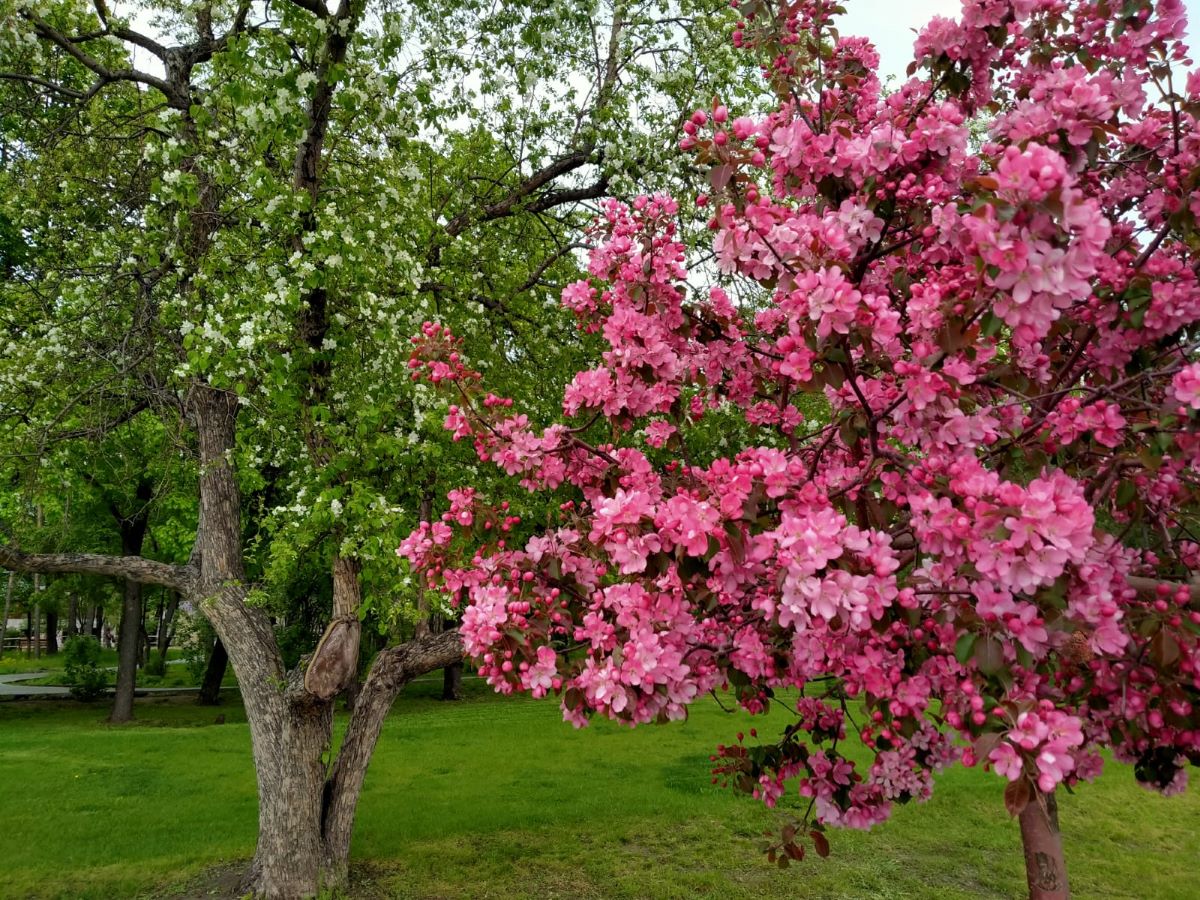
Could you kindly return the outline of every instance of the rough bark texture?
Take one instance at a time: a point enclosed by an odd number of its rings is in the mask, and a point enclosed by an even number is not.
[[[1068,900],[1070,894],[1058,820],[1056,799],[1053,792],[1047,794],[1037,792],[1019,815],[1030,900]]]
[[[304,689],[321,700],[330,700],[343,691],[357,676],[361,626],[358,613],[362,598],[360,581],[361,565],[357,560],[338,555],[334,558],[332,570],[333,586],[333,617],[307,666],[304,678]]]
[[[108,557],[67,554],[30,556],[0,546],[0,563],[32,572],[77,572],[120,576],[139,583],[162,584],[179,590],[209,617],[238,675],[250,727],[259,795],[259,832],[255,856],[243,882],[243,891],[271,900],[309,897],[344,883],[353,818],[366,769],[385,716],[397,692],[411,678],[455,663],[463,653],[457,633],[449,632],[380,652],[365,684],[336,765],[327,779],[325,762],[332,737],[332,703],[303,689],[303,670],[285,672],[271,623],[263,612],[247,604],[240,520],[240,496],[231,466],[238,406],[235,395],[197,384],[188,399],[200,446],[200,499],[197,538],[191,561],[185,567],[158,563],[136,556]],[[334,563],[335,612],[347,616],[361,601],[357,561],[341,560]]]
[[[187,580],[189,573],[186,567],[138,557],[123,557],[92,554],[63,553],[53,554],[25,554],[10,547],[0,545],[0,567],[30,574],[65,572],[80,574],[132,578],[143,584],[154,584],[180,588]],[[100,630],[103,619],[103,612],[98,610],[96,629]]]

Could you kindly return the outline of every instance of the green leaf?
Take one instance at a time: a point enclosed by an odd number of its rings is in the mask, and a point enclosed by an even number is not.
[[[958,661],[965,665],[972,656],[973,650],[978,636],[973,633],[964,633],[957,641],[955,647],[955,656]]]

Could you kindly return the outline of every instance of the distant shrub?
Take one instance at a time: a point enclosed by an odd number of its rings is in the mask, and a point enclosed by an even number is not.
[[[148,675],[157,676],[161,676],[165,675],[165,657],[160,654],[156,651],[150,651],[143,671]]]
[[[203,678],[216,635],[211,625],[201,614],[186,614],[182,608],[176,620],[176,634],[182,657],[189,672],[192,684],[199,684]]]
[[[68,639],[64,645],[65,667],[65,677],[71,695],[80,701],[91,702],[104,694],[107,686],[106,674],[98,667],[101,651],[101,644],[95,637],[88,635],[77,635]]]

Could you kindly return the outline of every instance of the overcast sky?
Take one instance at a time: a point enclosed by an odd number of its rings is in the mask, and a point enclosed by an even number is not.
[[[908,63],[912,61],[912,49],[916,31],[936,14],[957,19],[962,0],[845,0],[847,14],[839,19],[840,34],[865,36],[873,42],[881,56],[880,74],[881,80],[892,74],[903,81]],[[1195,56],[1200,41],[1200,0],[1184,0],[1189,20],[1189,44]],[[159,69],[157,62],[146,53],[135,48],[135,59],[139,65],[151,70]],[[143,16],[134,14],[134,22],[144,27]]]

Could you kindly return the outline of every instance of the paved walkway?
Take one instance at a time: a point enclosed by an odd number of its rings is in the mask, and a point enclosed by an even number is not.
[[[60,686],[26,685],[21,682],[45,677],[49,673],[44,672],[0,674],[0,699],[43,697],[69,697],[70,693],[67,687]],[[135,689],[135,697],[154,693],[173,694],[198,693],[199,687],[140,687]],[[107,694],[112,695],[113,689],[109,688]]]

